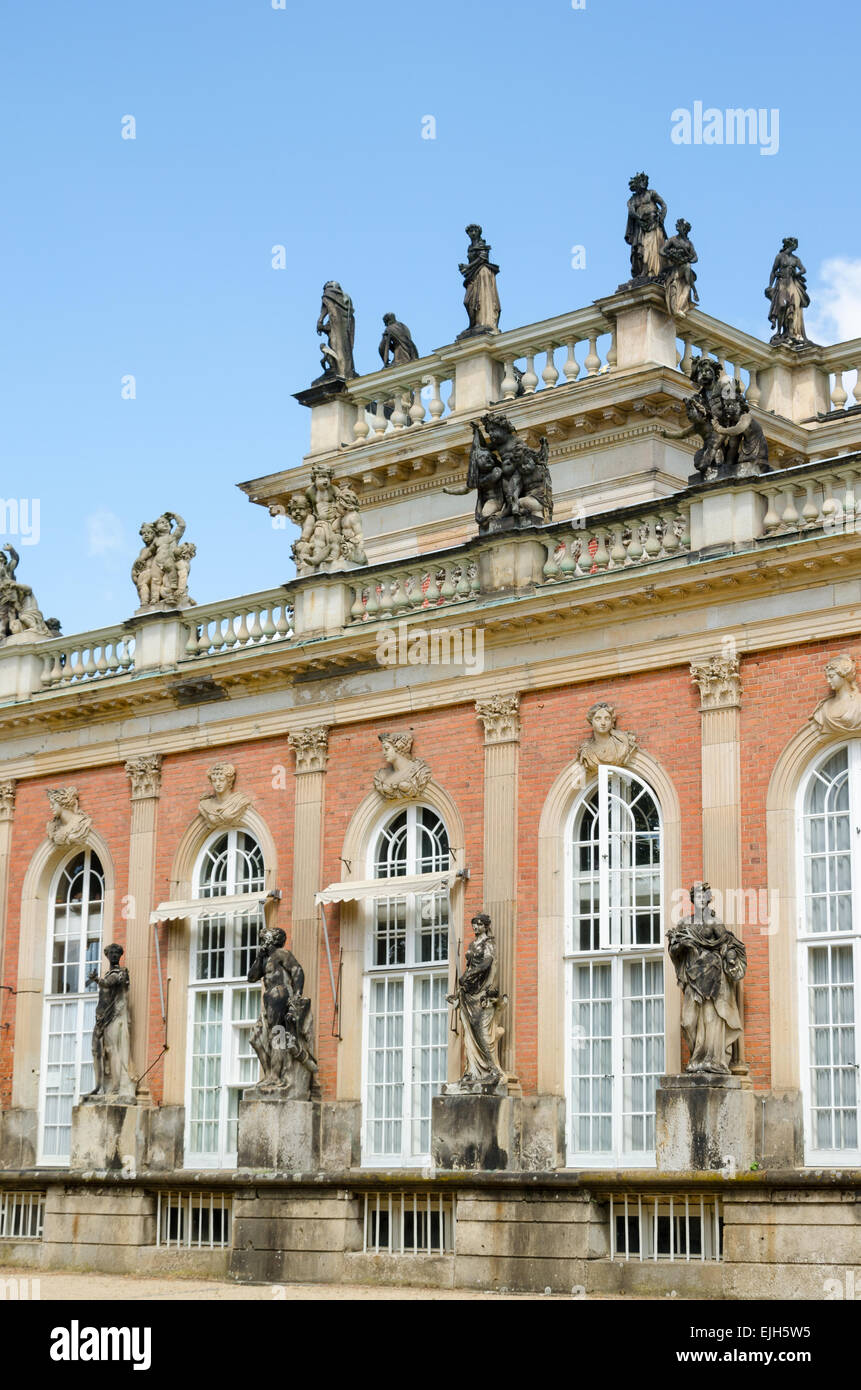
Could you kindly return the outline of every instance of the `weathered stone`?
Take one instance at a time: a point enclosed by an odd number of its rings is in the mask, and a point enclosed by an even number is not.
[[[0,1114],[0,1169],[9,1170],[25,1169],[35,1167],[37,1147],[38,1119],[36,1110],[17,1107],[13,1107]]]
[[[802,1167],[804,1162],[803,1106],[801,1092],[794,1090],[785,1092],[758,1092],[756,1096],[756,1150],[762,1169]]]
[[[321,1136],[321,1109],[319,1101],[285,1099],[275,1094],[260,1093],[240,1100],[238,1134],[238,1168],[285,1172],[312,1172],[320,1168]]]
[[[321,1102],[320,1166],[324,1172],[338,1172],[359,1166],[361,1153],[361,1101],[347,1101]]]
[[[147,1107],[139,1106],[134,1102],[116,1103],[111,1096],[99,1096],[73,1107],[72,1114],[70,1168],[84,1172],[121,1171],[133,1174],[144,1169],[147,1155]]]
[[[515,1125],[515,1098],[499,1095],[477,1094],[436,1095],[432,1101],[432,1161],[437,1168],[452,1170],[493,1170],[518,1168],[520,1156],[519,1133]]]
[[[755,1098],[752,1090],[744,1087],[737,1077],[703,1074],[662,1077],[656,1093],[656,1146],[657,1166],[660,1171],[709,1171],[733,1168],[738,1172],[748,1171],[755,1160]]]

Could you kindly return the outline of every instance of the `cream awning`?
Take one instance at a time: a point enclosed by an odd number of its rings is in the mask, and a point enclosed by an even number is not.
[[[195,921],[202,916],[218,915],[225,912],[240,913],[252,913],[266,904],[266,892],[259,893],[227,895],[186,900],[175,900],[162,902],[150,915],[150,923],[185,919]]]
[[[449,890],[456,878],[455,870],[445,873],[435,873],[368,880],[357,880],[332,883],[316,895],[316,904],[360,902],[384,898],[399,897],[409,893],[429,893]]]

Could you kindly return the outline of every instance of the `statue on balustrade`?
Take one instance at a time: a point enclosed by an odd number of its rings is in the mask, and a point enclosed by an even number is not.
[[[139,611],[158,609],[170,610],[195,605],[188,593],[188,582],[190,563],[196,553],[196,546],[182,540],[187,525],[179,514],[166,512],[152,523],[143,523],[139,531],[144,544],[133,564],[131,573],[140,601]]]
[[[695,288],[696,274],[691,268],[698,259],[693,245],[688,236],[692,224],[681,218],[676,221],[676,235],[666,241],[660,251],[663,268],[662,272],[667,310],[671,317],[684,319],[691,305],[698,303],[698,295]]]
[[[537,451],[519,439],[507,416],[490,412],[472,425],[473,437],[465,485],[442,489],[452,495],[464,495],[474,490],[476,494],[475,518],[481,534],[547,523],[552,520],[553,510],[552,485],[548,463],[549,448],[546,437],[542,437]]]
[[[113,942],[103,951],[110,967],[100,978],[95,967],[88,977],[88,981],[98,985],[98,998],[92,1035],[92,1050],[95,1085],[93,1090],[82,1098],[85,1102],[103,1097],[107,1102],[128,1104],[135,1102],[135,1084],[129,1074],[130,1049],[129,1005],[128,1000],[130,984],[128,969],[119,965],[124,952],[122,945]]]
[[[463,1031],[465,1058],[465,1069],[459,1081],[442,1087],[443,1094],[490,1093],[505,1089],[505,1078],[499,1059],[499,1043],[504,1031],[498,1019],[507,1002],[507,996],[500,994],[498,983],[498,953],[490,916],[480,912],[471,919],[475,938],[466,952],[464,972],[456,978],[455,991],[446,1001],[455,1008]]]
[[[59,634],[60,626],[58,619],[45,619],[35,599],[32,589],[15,578],[20,558],[18,553],[10,543],[0,549],[0,645],[15,637],[46,638]]]
[[[770,302],[769,323],[775,331],[771,339],[771,344],[799,348],[809,345],[804,326],[803,311],[810,303],[806,282],[806,269],[795,253],[798,245],[797,238],[790,237],[783,240],[782,247],[774,261],[768,286],[764,292]]]
[[[320,312],[316,328],[318,334],[325,335],[328,342],[320,347],[323,371],[314,384],[330,380],[346,381],[357,376],[353,356],[355,333],[355,316],[352,300],[337,282],[329,281],[324,285]]]
[[[379,347],[379,352],[384,368],[401,366],[419,357],[419,353],[407,326],[399,321],[392,312],[383,315],[384,331]]]
[[[858,687],[856,662],[849,654],[843,654],[827,662],[825,674],[832,693],[818,704],[810,718],[822,734],[861,734],[861,692]]]
[[[659,277],[662,271],[661,253],[666,240],[664,223],[667,213],[667,205],[660,195],[649,187],[648,175],[642,172],[634,175],[629,181],[630,197],[627,204],[628,212],[625,236],[626,243],[630,246],[632,282],[636,284]]]
[[[729,1075],[730,1049],[742,1032],[737,986],[745,975],[747,966],[745,946],[717,919],[711,905],[712,893],[708,883],[698,881],[690,888],[693,915],[667,931],[668,948],[683,995],[682,1028],[691,1053],[686,1072],[694,1074]]]
[[[292,494],[287,510],[291,519],[300,529],[299,539],[291,546],[299,577],[318,572],[335,572],[367,564],[357,495],[347,484],[334,482],[334,470],[328,465],[317,464],[312,467],[311,482],[304,491]]]
[[[713,481],[736,477],[755,476],[769,471],[767,442],[762,429],[752,415],[739,380],[724,377],[720,362],[707,356],[699,356],[692,361],[691,382],[699,389],[684,402],[689,425],[677,433],[661,430],[665,438],[682,439],[694,434],[699,436],[702,442],[694,457],[695,474],[690,481]]]
[[[465,230],[470,239],[467,255],[467,262],[459,265],[465,289],[464,301],[470,325],[457,336],[457,342],[472,336],[499,331],[500,304],[496,283],[499,267],[490,260],[490,247],[483,239],[481,226],[471,223]]]
[[[313,1020],[310,999],[304,996],[304,971],[293,953],[285,947],[286,935],[281,928],[264,928],[260,935],[257,952],[247,975],[249,983],[262,982],[261,1014],[250,1035],[250,1045],[260,1061],[261,1077],[256,1086],[245,1092],[246,1097],[255,1093],[275,1093],[292,1100],[308,1100],[319,1065],[313,1053]]]

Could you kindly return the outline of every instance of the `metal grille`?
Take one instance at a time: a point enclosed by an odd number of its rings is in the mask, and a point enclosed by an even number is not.
[[[11,1191],[0,1193],[0,1239],[31,1240],[38,1240],[42,1239],[45,1204],[45,1191]]]
[[[723,1244],[723,1222],[720,1197],[695,1194],[660,1195],[625,1194],[604,1198],[609,1204],[609,1242],[611,1259],[644,1261],[717,1262],[722,1260]]]
[[[229,1194],[218,1192],[168,1192],[158,1192],[157,1211],[156,1245],[163,1248],[212,1249],[229,1248],[231,1241],[232,1199]]]
[[[427,1193],[402,1193],[366,1194],[364,1198],[364,1228],[363,1251],[370,1254],[453,1254],[455,1247],[455,1198]]]

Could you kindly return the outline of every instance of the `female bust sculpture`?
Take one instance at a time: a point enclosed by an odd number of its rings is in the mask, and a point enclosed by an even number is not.
[[[829,661],[825,668],[825,675],[833,693],[818,704],[811,717],[812,721],[823,734],[834,733],[856,733],[861,731],[861,692],[858,687],[856,663],[851,656],[844,654]]]
[[[591,737],[581,745],[578,756],[581,764],[588,772],[595,773],[600,763],[619,766],[625,765],[637,747],[637,736],[629,731],[620,731],[616,729],[617,713],[614,705],[601,701],[592,706],[586,715],[593,731]]]

